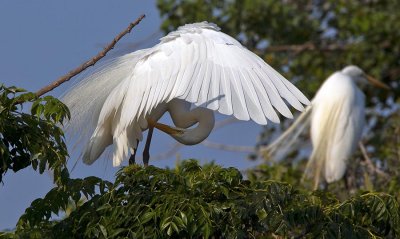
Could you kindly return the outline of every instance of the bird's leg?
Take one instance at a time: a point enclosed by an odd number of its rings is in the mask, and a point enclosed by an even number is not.
[[[347,192],[349,192],[349,191],[351,188],[351,182],[350,175],[348,171],[349,170],[346,170],[343,179],[345,186]]]
[[[325,180],[324,182],[323,180],[322,186],[324,191],[330,191],[328,190],[329,188],[329,183]]]
[[[149,166],[148,165],[149,160],[150,156],[149,149],[150,151],[150,145],[152,137],[154,126],[150,125],[149,124],[149,129],[146,141],[145,147],[143,153],[143,162],[145,167]]]
[[[135,149],[134,150],[133,154],[130,156],[129,161],[129,165],[131,165],[135,164],[135,158],[139,142],[139,140],[137,140],[137,145]]]

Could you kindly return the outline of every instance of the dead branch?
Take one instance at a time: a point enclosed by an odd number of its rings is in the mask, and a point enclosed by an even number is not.
[[[112,49],[113,49],[117,42],[128,33],[130,33],[133,28],[140,23],[140,21],[146,16],[143,14],[133,22],[131,22],[127,28],[116,36],[109,45],[108,45],[99,53],[96,56],[82,64],[80,66],[66,74],[50,84],[44,87],[35,93],[38,97],[39,97],[57,87],[83,71],[89,67],[92,66],[98,61],[105,56]]]
[[[174,144],[168,151],[160,153],[151,158],[151,160],[159,160],[166,159],[175,155],[183,145],[182,144],[177,142],[177,143]],[[142,157],[138,157],[139,160],[142,160]]]
[[[230,145],[212,142],[208,140],[204,140],[201,144],[204,146],[211,148],[220,150],[236,152],[247,153],[252,153],[256,152],[256,149],[254,147],[248,146],[242,146]]]
[[[379,175],[387,179],[387,178],[391,178],[390,177],[388,174],[376,167],[369,157],[365,148],[365,147],[362,142],[359,142],[359,146],[362,154],[364,158],[364,161],[370,171],[374,172]]]
[[[309,42],[307,42],[303,44],[285,45],[274,45],[267,47],[266,51],[269,52],[292,52],[296,54],[297,54],[304,51],[322,51],[326,52],[331,51],[340,51],[345,50],[347,46],[343,45],[333,44],[325,46],[318,46],[313,43]]]

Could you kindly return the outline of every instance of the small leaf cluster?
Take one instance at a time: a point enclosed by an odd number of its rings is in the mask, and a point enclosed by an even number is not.
[[[34,200],[24,213],[20,218],[17,224],[15,236],[31,238],[39,238],[48,237],[54,231],[53,227],[57,227],[56,221],[52,221],[54,215],[60,216],[65,212],[71,209],[81,205],[83,201],[96,195],[95,193],[104,194],[106,189],[111,188],[112,184],[99,178],[93,176],[81,179],[69,179],[68,170],[63,168],[62,175],[62,179],[58,186],[55,187],[48,192],[45,197]],[[57,228],[57,230],[63,231],[63,228]],[[4,236],[13,236],[10,234],[4,234]]]
[[[54,171],[55,178],[59,178],[62,168],[65,168],[66,157],[68,156],[67,150],[64,141],[64,134],[62,130],[59,126],[65,118],[70,118],[69,109],[61,102],[55,98],[50,96],[39,98],[33,93],[27,92],[23,89],[15,87],[7,87],[0,84],[0,183],[4,174],[9,170],[16,172],[31,165],[35,170],[39,169],[39,173],[43,173],[46,167]],[[32,102],[32,106],[30,114],[23,112],[22,103]]]
[[[319,238],[374,238],[378,237],[397,238],[400,232],[399,206],[395,198],[387,194],[381,193],[365,192],[341,202],[331,194],[322,191],[308,192],[297,189],[288,184],[270,180],[246,180],[236,168],[223,168],[214,164],[200,166],[196,160],[188,160],[177,165],[176,169],[161,169],[152,166],[145,168],[135,165],[122,168],[118,173],[114,184],[92,177],[84,179],[71,179],[62,186],[55,187],[42,199],[35,200],[20,219],[15,231],[11,233],[3,233],[3,237],[58,238],[211,238],[268,238],[273,237],[296,238],[304,237]],[[50,214],[65,210],[71,198],[76,204],[76,209],[62,220],[52,220]],[[78,205],[80,193],[85,194],[86,200],[83,204]]]

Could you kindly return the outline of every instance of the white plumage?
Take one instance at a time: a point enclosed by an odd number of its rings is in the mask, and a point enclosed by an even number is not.
[[[130,149],[133,153],[137,146],[137,142],[142,140],[142,132],[149,127],[148,120],[156,121],[168,110],[176,123],[177,118],[171,113],[178,108],[184,108],[189,111],[190,103],[228,115],[232,115],[241,120],[253,120],[260,124],[267,124],[267,120],[279,123],[279,118],[274,109],[286,117],[293,117],[283,99],[299,111],[303,110],[303,104],[309,104],[307,98],[289,82],[260,58],[248,50],[233,38],[221,32],[215,24],[203,22],[183,26],[163,37],[156,46],[125,55],[108,61],[95,69],[94,73],[85,78],[62,98],[71,111],[72,118],[69,126],[81,133],[81,129],[87,129],[90,140],[85,133],[82,141],[86,144],[83,156],[84,162],[90,164],[97,159],[108,145],[114,144],[113,165],[117,167],[128,155]],[[212,131],[213,119],[206,117],[202,120],[211,122],[202,125],[198,117],[205,114],[205,110],[199,110],[189,118],[190,124],[176,125],[180,128],[195,124],[196,119],[207,131]],[[198,129],[195,134],[204,133],[198,140],[208,136],[209,132],[203,133]],[[181,117],[185,112],[179,112]],[[176,140],[181,136],[175,135]]]
[[[272,156],[281,151],[287,151],[289,146],[287,142],[293,143],[310,122],[311,124],[311,138],[313,149],[307,165],[305,174],[314,177],[314,189],[318,187],[319,181],[321,176],[325,177],[326,182],[330,183],[341,179],[345,173],[347,166],[347,162],[356,149],[361,137],[365,122],[365,97],[363,93],[357,86],[367,83],[367,80],[376,85],[383,88],[388,87],[367,75],[359,68],[355,66],[347,66],[341,71],[336,72],[329,77],[322,85],[311,102],[312,106],[307,109],[296,121],[296,122],[266,149]]]
[[[360,140],[365,121],[365,96],[357,86],[355,81],[347,74],[343,72],[336,72],[327,79],[318,91],[315,97],[312,101],[311,126],[311,136],[313,148],[309,163],[309,169],[319,170],[314,166],[320,162],[324,164],[322,169],[325,180],[329,183],[336,181],[342,178],[347,168],[347,161],[354,152]]]

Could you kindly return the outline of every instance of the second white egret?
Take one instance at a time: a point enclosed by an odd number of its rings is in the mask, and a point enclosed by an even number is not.
[[[306,167],[305,175],[309,175],[313,177],[315,190],[318,186],[322,175],[328,184],[342,178],[346,171],[347,166],[347,162],[356,149],[361,137],[365,122],[365,96],[358,86],[363,86],[369,82],[374,85],[386,89],[390,88],[381,82],[366,74],[358,66],[350,65],[341,70],[336,72],[329,77],[322,85],[311,102],[312,106],[307,109],[283,134],[265,150],[270,153],[277,152],[283,143],[287,147],[287,141],[296,139],[293,135],[298,136],[300,131],[306,128],[307,124],[311,123],[311,138],[313,150]]]

